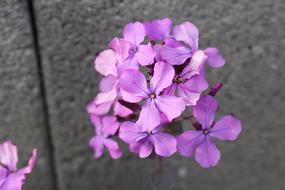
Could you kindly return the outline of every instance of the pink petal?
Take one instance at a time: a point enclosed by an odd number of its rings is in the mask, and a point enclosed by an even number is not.
[[[120,79],[120,85],[122,89],[136,96],[140,97],[144,97],[148,96],[148,90],[146,80],[144,74],[139,71],[132,69],[130,69],[121,74]]]
[[[163,62],[156,62],[154,68],[154,74],[150,82],[150,89],[157,94],[158,94],[164,89],[170,86],[172,83],[175,73],[173,66]]]
[[[147,36],[151,39],[149,40],[161,40],[165,37],[169,35],[170,29],[171,31],[172,22],[169,18],[165,18],[163,19],[159,19],[151,21],[148,21],[144,22],[144,24]]]
[[[236,118],[232,116],[225,116],[218,121],[217,121],[212,129],[211,128],[210,136],[215,137],[221,140],[229,140],[231,141],[236,140],[239,135],[241,131],[241,121]]]
[[[110,102],[103,103],[98,105],[94,102],[96,101],[94,101],[90,102],[87,106],[87,108],[86,108],[88,113],[91,114],[99,115],[103,115],[107,113],[108,113],[109,110],[113,102],[112,101]]]
[[[174,96],[176,91],[177,85],[173,83],[170,85],[170,86],[164,89],[163,94],[166,95]]]
[[[122,151],[121,151],[117,142],[111,139],[104,139],[104,144],[107,148],[111,157],[114,159],[117,159],[121,157],[122,155]]]
[[[142,139],[148,136],[145,134],[147,133],[143,133],[141,127],[138,125],[132,122],[127,121],[123,123],[122,123],[120,127],[119,136],[123,141],[130,144],[133,143],[137,142],[137,141]]]
[[[203,142],[198,146],[197,147],[195,151],[195,159],[202,167],[207,168],[217,165],[220,159],[221,155],[219,150],[214,143],[213,143],[208,139],[210,138],[205,138]]]
[[[202,70],[201,70],[199,75],[195,75],[185,82],[185,84],[188,88],[192,90],[192,91],[201,92],[207,89],[209,85],[208,82],[205,77],[204,70],[203,68]]]
[[[217,110],[218,106],[218,104],[216,100],[211,96],[202,96],[197,103],[197,105],[193,107],[193,114],[196,119],[197,119],[204,129],[206,128],[209,129],[214,120],[215,114]]]
[[[153,149],[153,147],[149,141],[145,141],[145,142],[141,144],[139,152],[139,156],[140,158],[144,158],[148,157],[151,153]]]
[[[104,133],[105,138],[106,137],[110,135],[114,135],[117,131],[119,129],[119,125],[120,125],[115,116],[104,116],[102,120],[103,127],[102,129]]]
[[[4,183],[0,186],[0,190],[22,190],[22,187],[24,183],[25,178],[25,174],[16,172],[17,173],[12,173],[7,176]]]
[[[26,179],[25,175],[31,173],[32,170],[35,164],[37,157],[37,151],[35,148],[32,153],[32,155],[29,161],[28,166],[25,167],[16,172],[12,173],[9,174],[6,179],[4,183],[1,185],[0,190],[21,190],[24,183],[25,177]]]
[[[183,64],[186,60],[192,56],[192,51],[188,48],[184,47],[180,47],[174,48],[164,45],[159,49],[159,53],[162,59],[166,61],[168,63],[172,65],[179,65]]]
[[[191,106],[196,105],[196,104],[199,99],[202,92],[208,88],[208,83],[205,78],[203,74],[199,74],[201,75],[195,75],[188,80],[184,83],[182,83],[178,84],[178,94],[179,96],[184,98],[186,105]]]
[[[130,151],[136,153],[138,153],[140,158],[145,158],[149,156],[152,152],[153,148],[152,144],[147,140],[143,140],[143,141],[135,143],[130,144]]]
[[[196,51],[193,55],[190,62],[183,70],[179,75],[181,79],[189,79],[193,76],[197,74],[200,74],[201,69],[203,69],[204,64],[207,58],[207,57],[203,51],[199,50],[200,51]]]
[[[124,39],[130,42],[133,46],[137,46],[142,42],[144,41],[145,35],[145,31],[144,26],[143,24],[139,22],[134,22],[136,23],[130,23],[125,26],[123,32]]]
[[[6,181],[6,177],[8,176],[9,172],[10,171],[6,168],[0,165],[0,188],[5,181]]]
[[[176,148],[177,144],[175,137],[169,134],[161,132],[159,132],[151,135],[152,143],[153,143],[156,154],[165,157],[169,157],[174,154],[177,150]]]
[[[134,55],[136,56],[139,63],[144,66],[149,65],[153,63],[154,63],[154,57],[156,56],[156,52],[155,51],[152,47],[150,43],[146,45],[140,45],[138,49],[138,52]]]
[[[107,75],[106,77],[102,78],[99,84],[99,88],[101,92],[107,92],[113,89],[114,86],[117,81],[117,78],[113,75]]]
[[[178,97],[165,95],[161,95],[163,96],[158,96],[156,100],[155,99],[155,103],[158,109],[165,114],[168,120],[171,121],[175,118],[179,117],[181,114],[185,109],[185,104],[183,99]]]
[[[17,151],[17,147],[14,145],[13,145],[11,141],[7,141],[2,144],[0,144],[0,163],[6,166],[9,170],[14,171],[16,171],[17,167],[18,158]]]
[[[129,52],[130,46],[129,42],[123,39],[117,38],[113,38],[109,44],[109,47],[113,49],[116,53],[117,57],[119,63],[121,63],[129,57]]]
[[[116,55],[114,51],[110,49],[107,49],[100,53],[96,58],[94,64],[95,64],[95,68],[98,72],[104,76],[110,75],[111,74],[115,76],[117,75],[116,64]]]
[[[201,131],[197,131],[191,130],[193,131],[187,131],[183,133],[177,137],[177,148],[181,155],[188,157],[191,157],[196,147],[203,141],[204,137],[204,136]]]
[[[103,128],[102,117],[95,114],[90,114],[90,118],[91,122],[93,125],[94,126],[99,129],[102,129]]]
[[[28,166],[25,167],[19,170],[17,173],[22,174],[27,174],[31,173],[34,166],[36,162],[37,158],[37,149],[33,149],[31,158],[30,159],[28,163]]]
[[[180,42],[171,37],[167,37],[169,38],[165,38],[164,41],[165,45],[166,45],[173,48],[183,47],[186,45],[182,42]]]
[[[200,97],[201,93],[202,92],[199,92],[192,90],[188,83],[187,82],[183,84],[179,84],[178,87],[178,93],[179,97],[182,97],[184,99],[185,103],[187,106],[191,106],[196,105],[196,104]]]
[[[120,93],[121,92],[122,99],[128,102],[132,103],[136,103],[141,101],[142,97],[138,97],[133,95],[133,94],[121,89]]]
[[[137,122],[140,126],[142,126],[143,131],[150,131],[160,124],[161,120],[160,115],[160,113],[153,100],[147,99],[145,103],[142,108],[142,110],[140,113],[140,115]]]
[[[119,74],[120,75],[127,70],[130,69],[138,70],[139,68],[138,60],[137,56],[133,56],[135,55],[129,57],[124,61],[122,61],[124,62],[117,65],[117,69]]]
[[[124,106],[118,102],[116,102],[114,106],[114,115],[116,115],[122,117],[126,117],[132,114],[133,112],[132,110]]]
[[[114,85],[111,90],[106,92],[102,92],[98,93],[95,99],[95,102],[97,105],[113,101],[117,98],[118,94],[118,80]]]
[[[218,49],[213,47],[209,47],[211,48],[207,48],[206,47],[205,52],[208,57],[208,59],[207,60],[210,66],[216,68],[222,67],[226,62],[222,55],[220,53]]]
[[[93,137],[89,142],[89,145],[93,148],[94,152],[94,157],[97,158],[101,157],[103,155],[104,149],[104,143],[103,145],[104,138],[97,136]]]
[[[198,50],[198,48],[199,32],[197,28],[194,24],[193,24],[189,22],[185,22],[179,25],[175,26],[173,33],[176,40],[185,42],[187,44],[192,48],[193,52],[197,50]]]

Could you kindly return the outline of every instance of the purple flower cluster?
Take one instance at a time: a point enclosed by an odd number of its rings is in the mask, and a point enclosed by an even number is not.
[[[96,130],[96,136],[89,141],[94,150],[96,159],[103,155],[105,146],[108,150],[110,155],[114,160],[123,156],[118,144],[112,137],[116,136],[129,145],[130,152],[138,154],[140,158],[149,157],[152,153],[163,157],[169,157],[178,151],[181,155],[189,157],[195,152],[195,159],[201,166],[206,168],[216,165],[220,158],[220,153],[213,141],[214,137],[221,140],[235,140],[241,132],[241,122],[232,116],[226,116],[215,122],[214,117],[218,107],[218,103],[213,97],[221,87],[220,83],[215,86],[207,96],[204,92],[209,86],[205,76],[205,70],[206,64],[214,68],[222,67],[226,62],[217,48],[211,47],[202,50],[198,48],[199,32],[194,24],[187,22],[177,25],[172,30],[172,21],[166,18],[158,20],[130,23],[123,28],[123,37],[112,39],[108,48],[100,53],[96,58],[94,63],[96,71],[104,77],[100,82],[99,87],[100,91],[92,102],[87,105],[87,111]],[[175,137],[168,125],[183,118],[183,113],[188,107],[192,112],[193,130],[187,131]]]

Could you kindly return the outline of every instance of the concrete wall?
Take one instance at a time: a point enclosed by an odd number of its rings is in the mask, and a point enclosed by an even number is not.
[[[113,161],[107,156],[97,160],[93,159],[91,150],[88,146],[88,141],[94,133],[85,111],[85,104],[96,95],[98,82],[100,78],[93,68],[92,62],[96,54],[106,48],[109,41],[112,37],[121,35],[122,26],[131,21],[170,17],[177,23],[188,20],[194,22],[200,29],[200,47],[215,46],[220,48],[229,63],[222,69],[210,70],[206,77],[213,82],[223,81],[225,85],[217,97],[221,104],[220,115],[234,112],[243,122],[243,131],[239,140],[235,143],[217,142],[223,155],[219,166],[209,170],[202,169],[191,159],[182,158],[178,154],[166,161],[166,173],[163,177],[163,185],[178,190],[194,189],[199,190],[209,189],[214,190],[239,190],[243,189],[260,190],[273,189],[280,190],[285,187],[285,137],[285,116],[285,74],[285,56],[284,52],[285,46],[285,3],[281,0],[218,0],[214,1],[170,0],[155,1],[151,0],[120,0],[116,1],[104,0],[0,0],[0,126],[0,140],[11,139],[20,146],[24,161],[28,159],[31,149],[36,146],[40,149],[40,159],[34,172],[28,179],[25,189],[34,190],[42,189],[59,190],[89,190],[93,189],[106,190],[141,190],[150,189],[153,185],[151,170],[157,163],[152,160],[141,160],[125,152],[123,158],[118,161]],[[168,189],[162,185],[161,189]]]

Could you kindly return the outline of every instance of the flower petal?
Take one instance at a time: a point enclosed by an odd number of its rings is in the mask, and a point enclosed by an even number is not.
[[[141,110],[140,115],[137,122],[140,126],[142,126],[143,131],[150,131],[160,124],[161,120],[160,115],[160,113],[153,100],[147,99],[145,103],[142,107],[142,112]]]
[[[90,114],[90,118],[91,122],[92,123],[95,128],[96,126],[96,129],[102,129],[103,128],[102,117],[95,114]]]
[[[177,148],[181,155],[188,157],[191,157],[196,147],[203,141],[204,137],[204,136],[201,131],[200,131],[190,130],[192,131],[187,131],[183,133],[177,137]]]
[[[104,138],[96,136],[90,139],[92,140],[89,141],[89,145],[93,148],[94,152],[94,157],[97,158],[101,157],[103,155],[104,149],[104,143],[103,145]]]
[[[163,94],[166,95],[174,96],[176,91],[177,85],[173,83],[170,85],[170,86],[164,89]]]
[[[234,117],[229,115],[230,116],[225,116],[215,123],[214,127],[211,129],[210,136],[215,137],[221,140],[229,140],[231,141],[236,140],[239,135],[241,131],[241,124],[240,120]]]
[[[224,65],[226,62],[222,55],[220,53],[218,49],[214,47],[209,47],[211,48],[207,48],[206,47],[205,52],[208,57],[207,62],[208,60],[208,62],[211,67],[218,68],[224,66]]]
[[[17,167],[18,157],[17,152],[17,148],[11,141],[7,141],[2,144],[0,144],[0,163],[7,167],[8,169],[12,171],[16,171]]]
[[[129,57],[129,52],[130,46],[129,42],[123,39],[119,38],[113,38],[109,44],[109,47],[113,49],[116,53],[117,57],[119,63],[121,63]]]
[[[117,81],[117,78],[113,75],[107,75],[106,77],[102,78],[99,84],[99,88],[101,92],[107,92],[113,89],[113,88]]]
[[[180,76],[181,79],[189,79],[193,76],[197,74],[200,74],[201,69],[203,69],[204,64],[207,58],[207,57],[203,51],[199,50],[194,53],[189,64],[183,69],[179,76]]]
[[[209,85],[207,80],[206,79],[204,72],[204,69],[201,70],[199,75],[195,75],[185,82],[185,84],[190,90],[191,88],[191,91],[201,92],[207,89]]]
[[[116,115],[122,117],[126,117],[132,114],[133,112],[132,110],[124,106],[118,102],[116,102],[114,106],[114,115]]]
[[[159,48],[159,53],[162,59],[166,61],[168,63],[172,65],[179,65],[183,64],[186,60],[192,56],[192,50],[188,48],[184,47],[179,47],[175,48],[171,47],[165,45]]]
[[[154,68],[154,74],[150,82],[150,89],[157,94],[158,94],[164,89],[170,86],[174,77],[175,73],[173,66],[163,62],[156,62]]]
[[[139,69],[139,65],[138,61],[137,56],[131,55],[133,56],[129,56],[126,60],[122,61],[124,62],[117,65],[118,74],[120,75],[127,70],[130,69],[138,70]]]
[[[6,168],[5,167],[0,165],[0,190],[2,185],[6,180],[7,175],[8,176],[10,171]]]
[[[121,151],[117,142],[111,139],[104,139],[104,144],[107,148],[109,152],[109,154],[112,158],[113,159],[117,159],[121,157],[122,155],[122,151]]]
[[[146,139],[136,143],[130,144],[130,150],[134,152],[134,153],[138,153],[140,158],[145,158],[149,156],[152,152],[153,148],[152,144]]]
[[[154,63],[154,57],[156,56],[156,52],[155,51],[152,47],[150,43],[146,45],[140,45],[138,49],[138,52],[134,55],[136,56],[139,63],[144,66],[149,65]]]
[[[117,131],[119,129],[119,125],[120,125],[115,116],[104,116],[102,120],[102,121],[103,128],[102,129],[104,133],[105,138],[106,137],[110,135],[114,135]]]
[[[189,22],[185,22],[179,25],[175,26],[174,31],[173,31],[175,39],[179,41],[183,41],[184,42],[192,48],[193,52],[197,50],[198,50],[198,48],[199,32],[197,28],[194,24],[193,24]]]
[[[130,42],[133,46],[137,46],[142,42],[144,41],[145,35],[145,31],[144,26],[143,24],[139,22],[134,22],[136,23],[130,23],[125,26],[123,32],[124,39]]]
[[[204,96],[200,98],[196,105],[196,106],[193,107],[193,114],[194,116],[202,126],[204,130],[205,128],[209,129],[214,120],[215,114],[217,110],[218,106],[218,104],[216,100],[211,96]]]
[[[120,85],[122,89],[136,96],[141,97],[146,97],[148,94],[148,90],[145,76],[139,71],[132,69],[127,70],[121,74],[120,79]]]
[[[27,166],[17,171],[14,171],[10,173],[9,174],[6,178],[4,183],[1,184],[0,189],[1,190],[21,190],[24,183],[24,181],[26,177],[25,175],[31,173],[32,170],[35,164],[37,157],[37,151],[35,148],[32,153],[32,155]]]
[[[141,127],[137,124],[132,122],[126,121],[127,122],[123,122],[120,127],[119,136],[124,142],[129,143],[129,144],[134,143],[138,141],[147,137],[147,134],[142,132]]]
[[[179,97],[182,97],[184,99],[185,103],[187,106],[191,106],[196,105],[196,104],[200,97],[201,93],[202,92],[199,92],[192,90],[190,86],[189,87],[188,82],[187,82],[183,84],[178,84],[178,93]]]
[[[111,90],[106,92],[102,92],[98,93],[95,99],[95,102],[97,105],[101,105],[100,104],[113,101],[117,98],[118,94],[118,80],[114,85],[112,89]]]
[[[205,78],[203,74],[199,74],[201,75],[195,75],[188,80],[184,83],[182,83],[178,84],[178,94],[179,96],[184,98],[186,105],[191,106],[196,105],[196,104],[200,97],[203,91],[207,89],[208,87],[208,83]]]
[[[99,115],[103,115],[107,113],[108,113],[113,102],[113,101],[108,102],[97,105],[95,102],[96,101],[93,101],[89,103],[86,108],[88,113],[91,114]]]
[[[165,114],[168,120],[171,121],[181,115],[181,114],[185,109],[185,104],[183,99],[178,97],[165,95],[161,95],[163,96],[157,96],[157,98],[155,101],[155,103],[158,109]]]
[[[117,75],[116,66],[116,55],[114,51],[110,49],[107,49],[102,52],[96,57],[95,62],[94,61],[96,71],[103,75],[104,76],[110,75],[111,74],[115,76]]]
[[[168,157],[174,154],[177,150],[176,148],[177,144],[175,137],[169,134],[161,132],[158,132],[151,135],[152,143],[153,143],[156,154],[164,157]]]
[[[165,18],[163,19],[159,19],[151,21],[148,21],[144,22],[145,30],[146,30],[146,34],[150,39],[151,40],[161,40],[165,37],[169,35],[170,29],[171,31],[172,22],[169,18]]]
[[[141,101],[142,99],[142,97],[138,97],[133,95],[133,94],[126,91],[122,89],[121,89],[120,93],[121,92],[122,99],[128,102],[132,103],[136,103]]]
[[[221,155],[219,150],[214,143],[211,142],[209,138],[205,138],[203,142],[199,144],[195,150],[195,159],[202,167],[207,168],[217,165],[220,159]]]
[[[19,172],[16,173],[20,174],[24,174],[23,175],[31,173],[34,166],[36,162],[37,158],[37,149],[33,149],[32,154],[32,156],[30,158],[27,166],[17,171]]]

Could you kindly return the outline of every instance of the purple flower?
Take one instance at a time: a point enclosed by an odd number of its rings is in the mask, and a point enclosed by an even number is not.
[[[119,128],[119,124],[114,116],[108,116],[100,117],[96,115],[92,114],[89,116],[91,117],[91,121],[95,127],[96,131],[96,136],[95,136],[90,140],[89,145],[94,148],[95,153],[93,157],[98,158],[102,156],[104,151],[105,146],[108,150],[110,155],[113,159],[117,159],[121,157],[122,153],[120,149],[119,148],[118,143],[110,138],[108,137],[115,135],[115,134]]]
[[[199,32],[196,26],[193,24],[189,22],[185,22],[181,24],[174,27],[173,35],[174,39],[179,42],[176,42],[172,39],[168,40],[165,46],[163,46],[160,50],[160,54],[169,64],[176,65],[180,65],[184,63],[187,59],[192,57],[196,51],[198,51]],[[224,58],[220,55],[218,48],[214,48],[210,47],[212,48],[207,48],[205,49],[205,53],[208,57],[207,62],[208,60],[209,65],[213,67],[219,67],[224,66],[225,62]]]
[[[171,121],[175,118],[181,115],[185,108],[185,104],[182,98],[177,97],[173,96],[165,95],[161,93],[163,90],[171,85],[174,74],[174,70],[172,66],[163,62],[156,62],[154,68],[154,74],[150,82],[150,88],[147,87],[147,83],[146,79],[142,73],[136,70],[129,70],[123,73],[120,78],[121,88],[137,97],[141,97],[146,99],[139,117],[138,122],[142,126],[144,130],[150,130],[159,125],[161,121],[161,114]]]
[[[166,37],[168,37],[171,29],[172,23],[172,21],[168,18],[163,18],[165,19],[160,19],[149,21],[145,21],[144,24],[145,29],[147,37],[151,40],[153,41],[158,40],[162,40]]]
[[[197,120],[201,126],[201,129],[197,130],[193,130],[185,132],[177,137],[177,148],[181,155],[188,157],[192,156],[192,155],[195,150],[195,159],[202,167],[207,168],[217,165],[217,164],[220,159],[220,152],[216,146],[212,141],[213,137],[222,140],[227,140],[232,141],[236,140],[239,135],[241,131],[241,125],[240,120],[230,115],[222,117],[219,121],[215,122],[214,119],[218,106],[217,101],[211,96],[205,96],[201,97],[196,106],[193,107],[193,115]]]
[[[143,129],[143,127],[137,123],[130,122],[126,122],[122,123],[120,128],[119,137],[125,142],[129,144],[129,148],[131,152],[139,154],[140,159],[141,158],[145,158],[149,156],[152,152],[154,150],[157,155],[165,157],[169,157],[176,152],[176,147],[177,143],[175,137],[167,133],[160,131],[161,128],[159,127],[147,131]]]
[[[185,66],[182,71],[178,71],[174,77],[171,86],[165,89],[164,92],[165,93],[169,95],[173,95],[177,92],[178,92],[178,96],[184,98],[186,105],[191,106],[195,105],[198,100],[199,99],[202,92],[203,91],[208,88],[208,83],[205,78],[204,73],[204,68],[203,70],[204,63],[207,57],[204,52],[199,50],[200,51],[196,51],[191,59],[190,63]]]
[[[92,114],[101,115],[106,114],[110,109],[113,104],[115,104],[114,110],[115,114],[123,117],[132,113],[132,111],[119,103],[117,99],[122,98],[127,101],[132,102],[137,102],[141,99],[136,98],[129,93],[121,89],[119,82],[120,74],[124,72],[125,70],[130,68],[124,63],[128,56],[128,52],[130,48],[130,44],[124,39],[114,38],[109,45],[112,49],[105,50],[98,55],[94,62],[96,70],[105,77],[100,81],[99,87],[100,91],[93,101],[87,105],[87,109],[88,113]]]
[[[33,151],[32,156],[29,161],[28,166],[18,170],[17,168],[18,158],[17,151],[17,147],[10,142],[11,141],[7,141],[2,144],[0,144],[0,190],[21,190],[25,180],[25,175],[31,173],[32,169],[33,168],[36,161],[37,156],[37,152],[35,148]]]
[[[136,23],[130,23],[125,26],[123,32],[123,38],[129,42],[131,46],[129,52],[129,56],[127,60],[123,63],[133,67],[135,66],[138,67],[138,63],[144,66],[152,64],[154,62],[154,58],[156,54],[152,47],[150,43],[146,45],[140,44],[144,41],[146,34],[145,29],[143,24],[139,22],[134,22]]]

